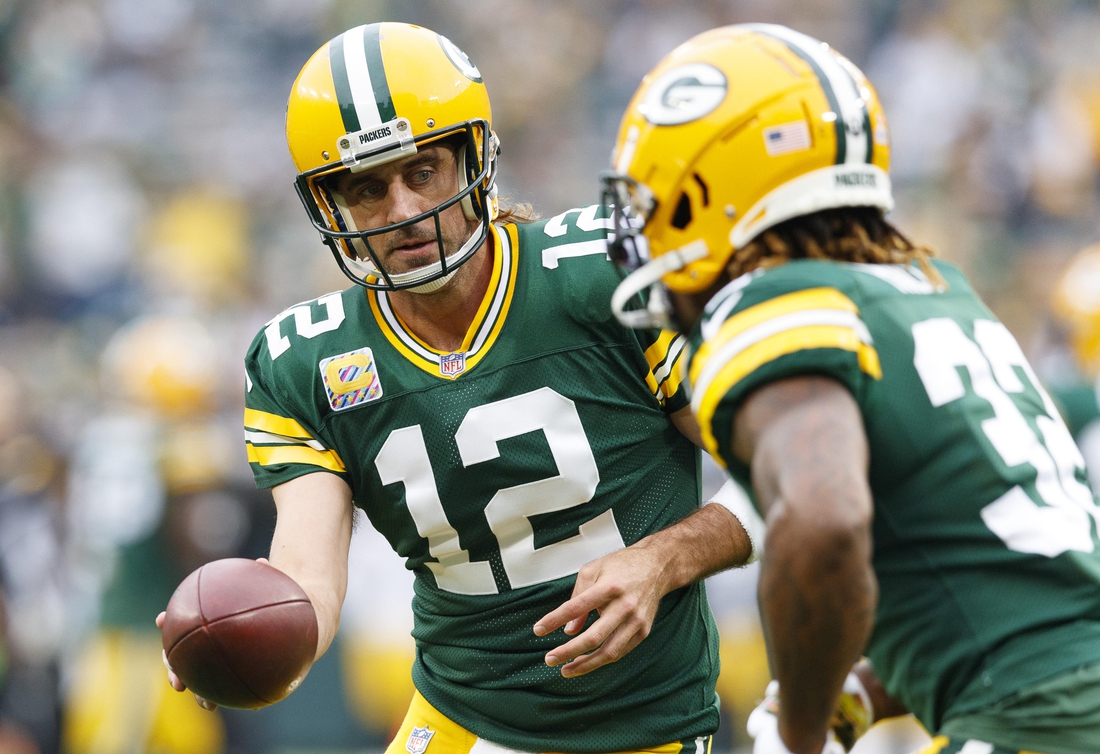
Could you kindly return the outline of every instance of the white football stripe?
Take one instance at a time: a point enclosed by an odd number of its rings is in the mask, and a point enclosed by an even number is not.
[[[847,127],[845,163],[865,163],[868,141],[871,137],[864,125],[866,114],[866,105],[851,74],[844,67],[826,44],[809,36],[778,25],[766,24],[753,24],[749,27],[762,33],[775,37],[796,48],[814,61],[824,73],[838,102],[841,111],[837,115]]]
[[[343,49],[346,71],[361,130],[362,131],[382,124],[366,59],[364,43],[364,26],[359,26],[344,33]]]
[[[653,375],[660,386],[669,376],[678,356],[683,349],[687,342],[685,337],[681,335],[676,338],[672,343],[665,360],[660,369]]]
[[[493,225],[494,236],[499,245],[499,251],[502,261],[501,273],[490,310],[487,314],[481,329],[472,345],[468,357],[476,354],[484,344],[489,334],[493,329],[496,320],[501,310],[511,276],[512,257],[509,240],[507,233],[499,233]]]
[[[270,433],[255,431],[245,429],[245,441],[255,445],[305,445],[315,450],[323,452],[327,450],[323,445],[315,440],[309,440],[284,436]]]
[[[807,326],[840,326],[850,328],[860,341],[869,345],[874,341],[862,320],[852,312],[833,309],[814,309],[795,312],[773,318],[752,327],[733,338],[712,355],[693,386],[692,411],[697,412],[711,383],[728,363],[749,347],[779,333]]]

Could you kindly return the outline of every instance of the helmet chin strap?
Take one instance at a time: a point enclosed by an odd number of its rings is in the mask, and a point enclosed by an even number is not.
[[[710,252],[704,239],[698,239],[680,248],[667,252],[648,262],[630,274],[616,287],[611,300],[611,308],[618,321],[625,326],[633,329],[666,328],[670,323],[670,308],[666,292],[660,286],[661,277],[669,273],[682,269],[690,263],[707,256]],[[634,296],[650,289],[649,301],[645,309],[626,310],[626,306]]]
[[[404,289],[409,292],[419,294],[427,294],[432,293],[446,286],[452,279],[458,271],[457,268],[442,277],[419,286]]]

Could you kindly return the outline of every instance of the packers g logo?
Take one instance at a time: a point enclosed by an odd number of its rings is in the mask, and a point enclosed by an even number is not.
[[[478,69],[464,52],[448,39],[441,35],[437,35],[441,46],[443,50],[449,59],[462,74],[469,79],[477,83],[482,83],[482,78]]]
[[[639,106],[639,110],[646,120],[655,125],[679,125],[696,120],[712,112],[725,98],[727,91],[727,81],[723,73],[712,65],[701,63],[691,63],[676,68],[664,74],[651,85],[643,101]]]

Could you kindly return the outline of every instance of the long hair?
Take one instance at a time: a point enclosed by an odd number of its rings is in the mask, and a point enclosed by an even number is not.
[[[936,252],[925,246],[914,243],[885,219],[879,209],[871,207],[845,207],[824,210],[790,219],[764,231],[743,247],[734,251],[727,265],[727,272],[731,280],[755,269],[773,267],[795,259],[814,259],[877,264],[909,264],[916,262],[931,282],[938,288],[946,288],[946,283],[930,261]]]
[[[512,203],[503,198],[499,199],[498,216],[493,222],[497,225],[502,225],[514,223],[519,224],[529,223],[537,221],[540,217],[531,204],[524,202]]]

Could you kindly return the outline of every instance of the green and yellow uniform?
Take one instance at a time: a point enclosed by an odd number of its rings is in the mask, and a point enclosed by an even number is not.
[[[337,474],[349,484],[357,504],[416,574],[414,684],[429,705],[459,726],[495,744],[530,751],[607,752],[702,740],[717,728],[717,635],[701,583],[665,596],[649,638],[620,662],[570,680],[543,662],[544,653],[563,642],[562,633],[537,638],[531,630],[536,620],[568,599],[580,566],[677,521],[699,505],[699,452],[672,426],[667,414],[688,405],[677,365],[685,340],[670,333],[650,338],[618,325],[606,305],[619,278],[605,255],[606,223],[593,206],[534,224],[493,227],[493,278],[459,353],[436,352],[404,327],[384,293],[353,288],[293,307],[272,320],[256,338],[247,357],[246,440],[257,484],[267,488],[318,470]]]
[[[749,469],[734,457],[729,444],[735,411],[751,390],[781,378],[810,374],[828,375],[848,388],[861,409],[870,447],[869,480],[874,499],[873,566],[881,588],[876,620],[867,651],[889,692],[902,700],[930,731],[991,708],[1051,679],[1100,661],[1100,564],[1095,527],[1100,511],[1087,484],[1083,461],[1052,401],[1007,330],[978,299],[961,273],[950,264],[935,262],[948,287],[937,291],[916,268],[802,260],[742,277],[713,298],[693,336],[689,371],[693,392],[692,404],[708,446],[747,485]],[[998,742],[1013,746],[1013,730],[1004,730]],[[1090,740],[1100,748],[1099,731]]]

